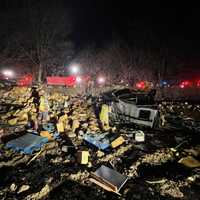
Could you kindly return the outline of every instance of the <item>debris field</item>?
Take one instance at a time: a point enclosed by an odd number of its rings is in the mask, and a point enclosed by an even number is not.
[[[102,111],[96,112],[96,99],[64,89],[47,87],[43,85],[35,88],[21,87],[15,87],[9,90],[0,89],[0,196],[2,200],[24,199],[28,200],[51,199],[164,199],[200,199],[200,105],[186,102],[159,102],[158,108],[162,122],[162,127],[156,129],[124,124],[113,126],[103,124],[100,116]]]

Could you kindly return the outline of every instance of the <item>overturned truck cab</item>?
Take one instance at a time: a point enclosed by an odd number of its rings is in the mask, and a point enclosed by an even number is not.
[[[140,125],[148,127],[155,128],[159,126],[159,113],[156,105],[154,99],[156,92],[155,90],[151,90],[150,92],[145,92],[135,91],[128,88],[124,88],[126,89],[115,90],[108,92],[102,94],[101,98],[101,102],[109,106],[109,124],[112,126],[118,124],[131,124]]]

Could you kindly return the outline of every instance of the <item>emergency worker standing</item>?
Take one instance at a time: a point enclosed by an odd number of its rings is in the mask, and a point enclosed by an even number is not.
[[[40,97],[39,108],[39,119],[44,123],[48,121],[49,119],[49,114],[48,116],[49,112],[48,114],[49,110],[49,106],[47,94],[46,95],[44,90],[43,89],[40,93]]]

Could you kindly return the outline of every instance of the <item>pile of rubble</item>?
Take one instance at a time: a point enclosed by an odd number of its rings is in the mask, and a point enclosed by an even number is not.
[[[200,184],[200,160],[200,146],[188,139],[193,135],[167,129],[159,130],[139,130],[133,127],[104,127],[98,115],[94,112],[95,102],[83,95],[75,95],[65,92],[40,86],[36,88],[16,87],[9,91],[0,91],[0,137],[1,141],[0,152],[0,194],[0,199],[108,199],[137,199],[182,198],[193,199],[198,198],[200,192],[196,189]],[[173,112],[186,117],[188,110],[193,110],[197,119],[200,112],[198,105],[188,109],[189,104],[178,105],[163,103],[160,107],[160,111],[164,116],[165,121]]]

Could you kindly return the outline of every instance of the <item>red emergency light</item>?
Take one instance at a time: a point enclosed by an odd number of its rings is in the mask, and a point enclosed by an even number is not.
[[[200,80],[197,80],[197,85],[196,83],[197,87],[200,87]]]
[[[143,81],[139,81],[141,82],[136,83],[136,87],[139,89],[145,89],[145,82]]]
[[[82,76],[77,76],[76,79],[76,83],[81,84],[79,83],[85,82],[85,83],[89,81],[90,80],[90,76],[86,75],[80,75]]]
[[[183,89],[184,88],[191,87],[192,86],[192,82],[190,81],[182,81],[179,86],[179,87]]]
[[[17,85],[20,86],[30,86],[32,83],[33,79],[32,75],[28,74],[23,76],[22,75],[21,79],[18,80]]]
[[[60,85],[73,87],[74,86],[78,83],[83,82],[81,81],[85,82],[89,80],[91,78],[88,76],[77,76],[77,77],[73,75],[74,76],[52,76],[47,77],[47,84],[50,85]]]

